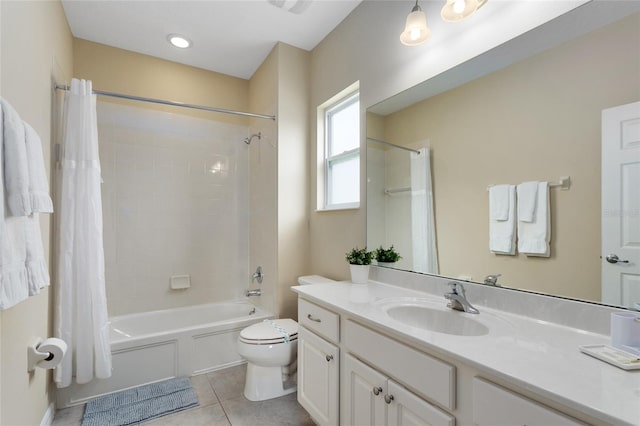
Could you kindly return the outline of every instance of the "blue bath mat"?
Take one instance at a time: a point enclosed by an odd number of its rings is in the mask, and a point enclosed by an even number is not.
[[[132,425],[193,407],[198,405],[197,397],[188,378],[182,377],[146,385],[103,396],[90,401],[86,405],[82,421],[82,426],[119,426]]]

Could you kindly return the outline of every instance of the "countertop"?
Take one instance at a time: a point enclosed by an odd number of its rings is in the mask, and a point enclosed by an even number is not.
[[[400,298],[416,298],[447,311],[445,297],[381,283],[354,284],[342,283],[299,286],[291,288],[302,297],[379,328],[392,335],[471,366],[593,417],[612,424],[640,425],[640,370],[626,371],[582,353],[578,349],[580,345],[611,344],[608,336],[555,324],[479,306],[480,315],[456,312],[460,315],[469,316],[488,327],[488,334],[477,336],[456,336],[408,326],[389,317],[382,308],[388,300]]]

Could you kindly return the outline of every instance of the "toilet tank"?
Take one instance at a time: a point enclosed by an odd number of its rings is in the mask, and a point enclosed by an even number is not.
[[[308,276],[300,276],[298,279],[299,286],[300,285],[319,284],[334,283],[335,281],[322,276],[316,275],[310,275]]]

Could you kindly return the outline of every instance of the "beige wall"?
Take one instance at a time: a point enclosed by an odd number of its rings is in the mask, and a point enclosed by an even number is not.
[[[56,1],[34,1],[26,2],[2,1],[0,5],[1,15],[0,35],[1,45],[1,69],[0,92],[16,109],[24,120],[30,123],[41,136],[46,165],[50,163],[52,124],[52,81],[70,78],[72,71],[72,38],[60,3]],[[27,374],[26,349],[30,338],[50,336],[52,331],[50,301],[53,292],[45,289],[41,294],[0,313],[1,332],[0,337],[0,425],[32,425],[40,423],[52,399],[49,385],[51,376],[50,372],[40,369],[31,374]],[[49,215],[41,215],[42,234],[46,257],[50,263],[51,220]]]
[[[415,142],[428,138],[432,149],[434,193],[440,273],[447,276],[471,275],[476,282],[488,274],[501,273],[500,281],[510,286],[595,301],[601,300],[600,273],[600,117],[602,109],[640,100],[640,60],[640,13],[593,33],[388,116],[385,121],[385,139],[404,146],[415,146]],[[560,176],[571,176],[572,184],[570,191],[551,189],[551,258],[492,255],[488,250],[487,185],[503,183],[515,184],[533,180],[557,181]]]
[[[254,270],[259,264],[264,268],[265,277],[261,287],[263,292],[257,303],[274,312],[278,317],[297,318],[296,295],[288,287],[297,284],[297,277],[308,273],[309,267],[308,252],[309,245],[307,199],[308,178],[307,167],[308,149],[308,77],[309,53],[279,42],[250,80],[250,105],[252,112],[278,115],[277,124],[254,119],[251,124],[252,132],[262,131],[263,138],[252,146],[250,152],[250,269]]]
[[[252,118],[250,128],[251,133],[262,132],[262,140],[253,142],[249,151],[249,233],[250,237],[249,254],[249,269],[252,273],[258,266],[262,266],[265,276],[261,286],[256,281],[250,288],[262,288],[262,297],[255,297],[253,301],[271,312],[275,312],[278,292],[277,217],[277,176],[278,170],[277,151],[278,133],[276,123]],[[251,112],[276,115],[278,107],[278,72],[279,50],[276,46],[251,78],[249,94]]]
[[[297,295],[290,290],[290,286],[297,285],[297,277],[309,273],[309,243],[308,212],[307,208],[309,203],[307,159],[309,154],[308,144],[309,88],[309,52],[284,44],[279,42],[278,103],[278,196],[277,200],[278,218],[278,285],[279,291],[277,312],[280,317],[297,318]]]
[[[242,111],[248,110],[248,98],[249,84],[246,80],[168,61],[76,38],[73,43],[74,61],[74,77],[92,80],[94,89],[131,95],[154,98]],[[181,113],[185,113],[198,117],[211,119],[214,113],[216,120],[247,125],[248,120],[243,117],[193,110],[180,109]],[[146,107],[175,112],[175,107],[155,106],[147,103]]]

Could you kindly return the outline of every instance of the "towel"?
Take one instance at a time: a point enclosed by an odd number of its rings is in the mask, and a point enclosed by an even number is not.
[[[0,106],[2,110],[3,123],[2,130],[3,135],[4,175],[3,174],[6,200],[10,214],[14,216],[25,216],[30,214],[32,210],[29,192],[29,171],[27,161],[27,153],[25,139],[25,130],[22,119],[11,105],[4,99],[0,97]]]
[[[534,213],[536,208],[536,204],[538,187],[538,182],[526,182],[517,186],[517,190],[518,220],[524,222],[532,222],[534,218]]]
[[[52,200],[49,194],[49,188],[43,156],[41,140],[36,131],[28,124],[24,121],[26,150],[28,171],[28,186],[31,210],[28,214],[35,213],[53,213],[53,205]]]
[[[490,251],[496,254],[509,255],[514,255],[516,246],[515,242],[516,230],[516,189],[514,185],[499,185],[506,187],[507,197],[504,197],[507,205],[507,220],[494,220],[490,211],[489,232],[489,239]],[[491,187],[490,192],[490,207],[491,203]]]
[[[537,182],[537,188],[534,212],[531,221],[522,220],[518,217],[518,251],[528,256],[533,256],[550,257],[550,241],[551,233],[549,191],[548,182]],[[517,202],[520,203],[520,197]],[[528,216],[524,218],[528,219]]]
[[[496,185],[489,188],[489,193],[490,201],[489,199],[490,216],[491,220],[500,221],[508,220],[509,212],[509,191],[510,185]]]
[[[22,122],[17,113],[9,103],[0,97],[0,174],[0,199],[7,201],[0,203],[0,311],[10,308],[32,295],[38,294],[43,287],[49,285],[48,269],[44,254],[38,214],[34,214],[31,201],[34,194],[39,201],[45,199],[36,208],[52,210],[41,191],[45,192],[50,204],[47,181],[39,138],[34,142],[33,135],[29,136],[36,145],[27,144],[26,137],[29,126]],[[34,173],[33,186],[30,187],[30,173]]]

